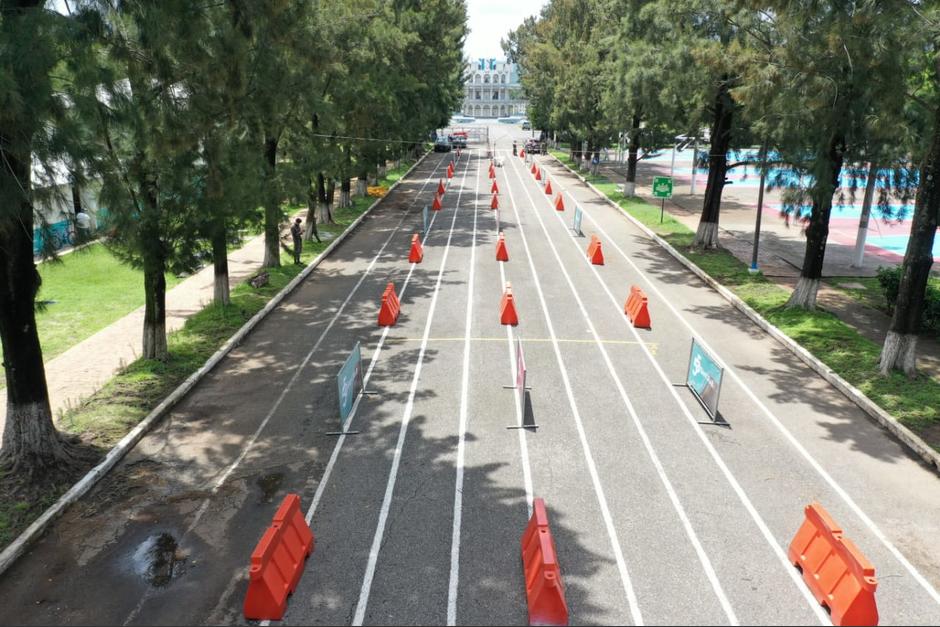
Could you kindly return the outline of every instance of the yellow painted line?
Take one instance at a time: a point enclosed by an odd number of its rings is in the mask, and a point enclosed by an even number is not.
[[[602,340],[602,343],[616,345],[640,345],[641,342],[629,340]],[[427,342],[463,342],[466,338],[454,337],[441,337],[437,338],[429,338]],[[563,343],[593,344],[597,343],[592,339],[564,339],[560,338],[556,341]],[[471,341],[478,342],[506,342],[505,338],[491,337],[479,337],[477,338],[470,338]],[[523,343],[547,343],[553,341],[549,338],[522,338]],[[390,338],[386,341],[416,342],[421,341],[421,338]],[[654,343],[645,344],[655,351],[657,345]]]

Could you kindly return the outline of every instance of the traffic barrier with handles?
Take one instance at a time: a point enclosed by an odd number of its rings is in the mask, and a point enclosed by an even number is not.
[[[878,584],[874,567],[850,539],[844,537],[843,532],[822,505],[815,502],[805,507],[805,519],[789,546],[788,555],[791,562],[802,570],[804,580],[818,602],[829,608],[833,624],[838,626],[877,625],[879,619],[875,597],[876,588]]]
[[[414,234],[412,238],[412,242],[409,257],[409,263],[420,263],[423,259],[423,248],[418,234]]]
[[[295,589],[303,573],[305,561],[315,548],[315,539],[300,510],[300,497],[295,494],[289,494],[285,498],[252,554],[249,572],[249,584],[243,607],[244,617],[249,620],[280,620],[286,610],[287,598]]]
[[[439,184],[437,190],[437,195],[443,196],[445,193],[445,188],[443,180],[441,180],[443,179],[439,180]]]
[[[508,262],[509,260],[508,249],[505,240],[504,233],[500,232],[497,242],[496,251],[496,261]]]
[[[544,499],[536,498],[533,502],[533,513],[522,537],[522,554],[529,619],[529,625],[569,625],[569,612],[564,593],[564,588],[554,542],[549,525]]]
[[[587,255],[588,257],[594,265],[604,265],[604,259],[600,240],[598,239],[596,235],[592,235],[590,243],[587,250]]]
[[[434,211],[439,211],[442,207],[441,200],[439,195],[435,194],[431,209]]]
[[[630,294],[625,304],[625,312],[635,327],[642,328],[651,329],[651,322],[648,307],[648,299],[644,292],[637,286],[631,286]]]
[[[379,326],[393,326],[397,321],[400,311],[400,303],[393,283],[389,282],[386,287],[381,298],[381,305],[378,320]]]
[[[499,192],[499,188],[495,179],[493,182],[491,188],[491,193],[496,194],[500,193]]]
[[[493,194],[491,201],[491,209],[498,209],[499,207],[499,203],[497,194]]]
[[[502,325],[518,325],[518,317],[515,306],[512,292],[511,283],[507,282],[501,299],[500,308],[500,321]]]
[[[550,180],[547,180],[545,188],[545,194],[551,196],[553,192],[552,193],[552,188]]]
[[[555,200],[554,205],[557,211],[564,211],[565,207],[562,193],[560,191],[556,196]]]

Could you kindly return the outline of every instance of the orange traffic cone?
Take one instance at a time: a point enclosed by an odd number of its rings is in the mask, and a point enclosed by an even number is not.
[[[489,178],[491,179],[495,179],[496,177],[495,169],[494,169],[492,165],[491,164],[489,171]]]
[[[491,204],[491,209],[499,209],[499,204],[498,197],[495,193],[492,197]]]
[[[409,256],[409,263],[420,263],[423,259],[423,249],[418,234],[414,234],[412,240],[411,248]]]
[[[591,236],[591,241],[588,247],[587,252],[588,257],[594,265],[604,265],[604,259],[600,241],[595,234]]]
[[[538,168],[537,167],[535,174],[535,178],[537,181],[541,181],[542,179],[541,170]]]
[[[439,186],[438,184],[437,194],[443,196],[445,192],[445,188],[443,182],[443,180],[439,180]]]
[[[525,151],[524,149],[520,151],[520,158],[524,160],[526,155]]]
[[[533,175],[536,174],[537,170],[537,165],[533,162],[531,169],[532,170],[530,170]]]
[[[558,193],[555,199],[555,207],[557,211],[564,211],[565,209],[562,194]]]
[[[442,206],[441,203],[440,198],[441,197],[436,194],[431,208],[435,211],[441,210]]]
[[[499,189],[496,180],[493,180],[493,182],[491,188],[491,193],[497,194],[499,193]]]
[[[499,235],[496,248],[496,260],[498,261],[509,262],[508,250],[505,242],[505,238],[504,234],[500,231]]]
[[[511,283],[507,281],[506,287],[501,300],[500,309],[500,321],[502,325],[518,325],[518,318],[511,289]]]
[[[552,189],[551,185],[550,180],[547,180],[545,189],[545,193],[548,195],[552,195]]]
[[[453,178],[454,174],[454,170],[452,164],[448,166],[447,173],[447,177],[449,178]]]

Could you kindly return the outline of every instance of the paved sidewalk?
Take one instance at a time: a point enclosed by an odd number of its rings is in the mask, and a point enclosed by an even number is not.
[[[779,203],[779,193],[775,191],[765,192],[765,207],[762,219],[758,264],[763,274],[779,285],[792,291],[799,276],[805,247],[805,239],[799,225],[787,225],[776,210],[768,208]],[[736,186],[732,184],[724,187],[719,234],[719,244],[749,266],[751,261],[758,191],[753,187]],[[843,292],[823,283],[819,290],[817,302],[821,308],[832,313],[877,344],[883,344],[891,319],[882,312],[862,304]],[[874,276],[879,265],[896,265],[902,258],[867,246],[863,269],[852,266],[854,247],[831,237],[827,245],[823,277],[845,277]],[[693,231],[697,230],[706,184],[705,175],[697,174],[695,195],[689,194],[690,176],[676,173],[673,199],[666,201],[666,212]],[[653,204],[660,202],[652,197],[651,183],[653,176],[669,175],[669,162],[639,161],[637,173],[637,194]],[[918,348],[918,369],[940,382],[940,342],[930,337],[921,337]],[[618,164],[602,164],[600,173],[618,184],[623,182],[625,169]],[[677,171],[683,165],[688,172],[691,163],[679,157],[677,161]],[[874,231],[885,226],[873,218],[869,228]]]
[[[98,390],[121,369],[138,358],[142,350],[142,332],[144,311],[141,307],[44,364],[52,409],[57,418],[63,411],[78,404]],[[166,293],[166,324],[168,333],[181,328],[187,319],[213,300],[214,267],[210,264]],[[260,267],[264,253],[264,235],[259,235],[248,241],[242,248],[229,254],[229,278],[232,286],[244,280]],[[5,427],[6,389],[0,391],[0,435]]]

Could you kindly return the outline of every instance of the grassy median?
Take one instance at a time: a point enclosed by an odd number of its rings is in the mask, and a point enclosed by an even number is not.
[[[806,349],[873,401],[923,438],[935,449],[940,450],[940,384],[930,377],[921,375],[911,379],[898,372],[883,378],[877,368],[881,346],[864,337],[853,327],[826,311],[807,311],[784,308],[791,291],[770,281],[760,273],[748,273],[748,266],[724,249],[704,251],[690,247],[695,233],[667,213],[660,224],[660,208],[640,199],[624,196],[610,180],[602,176],[585,175],[586,179],[620,207],[659,235],[713,278],[730,289],[765,318]],[[552,155],[571,168],[576,169],[574,162],[562,151],[552,151]]]

